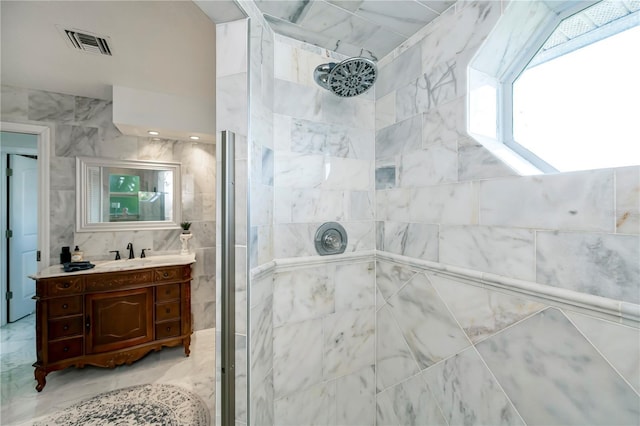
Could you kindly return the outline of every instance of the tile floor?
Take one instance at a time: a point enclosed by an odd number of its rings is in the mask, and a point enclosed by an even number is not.
[[[165,383],[179,385],[197,393],[207,403],[213,420],[214,416],[215,364],[215,329],[201,330],[193,333],[191,345],[191,355],[186,358],[182,347],[166,348],[158,352],[153,352],[131,365],[107,369],[88,366],[83,369],[70,368],[50,373],[47,377],[46,387],[39,394],[36,390],[32,364],[36,360],[34,339],[35,327],[35,314],[0,328],[0,424],[4,426],[13,425],[30,425],[34,419],[46,415],[103,392],[134,385],[149,383]]]

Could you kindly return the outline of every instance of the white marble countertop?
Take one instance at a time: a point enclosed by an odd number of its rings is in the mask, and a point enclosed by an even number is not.
[[[73,272],[64,272],[62,265],[53,265],[33,275],[29,275],[29,278],[36,280],[46,278],[75,275],[103,273],[108,272],[115,272],[165,266],[173,266],[191,264],[196,262],[194,254],[183,255],[179,254],[167,255],[150,256],[143,258],[115,260],[109,261],[98,261],[92,262],[95,266],[94,268]]]

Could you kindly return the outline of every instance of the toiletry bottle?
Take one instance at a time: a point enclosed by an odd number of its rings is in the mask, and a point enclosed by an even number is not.
[[[71,259],[72,262],[81,262],[83,259],[83,252],[81,251],[80,250],[78,246],[75,246],[75,248],[72,254]]]
[[[62,264],[71,262],[71,256],[70,247],[68,246],[63,246],[60,255],[60,263]]]

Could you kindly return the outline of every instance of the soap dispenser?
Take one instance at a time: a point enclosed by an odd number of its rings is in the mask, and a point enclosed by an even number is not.
[[[79,262],[83,261],[83,253],[84,252],[80,251],[79,246],[75,246],[75,248],[72,254],[71,259],[72,262]]]

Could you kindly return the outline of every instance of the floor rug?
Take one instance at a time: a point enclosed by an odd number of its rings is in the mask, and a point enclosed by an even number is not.
[[[69,407],[34,423],[35,426],[50,426],[54,425],[77,426],[107,426],[144,425],[167,426],[209,426],[209,415],[207,407],[200,397],[186,389],[174,385],[162,384],[146,384],[119,389],[98,395]]]

